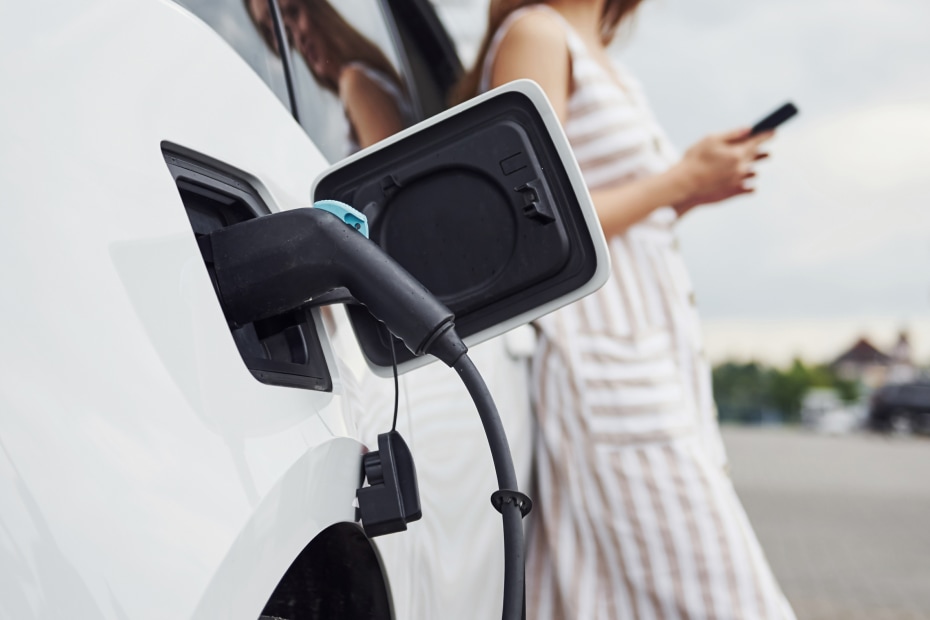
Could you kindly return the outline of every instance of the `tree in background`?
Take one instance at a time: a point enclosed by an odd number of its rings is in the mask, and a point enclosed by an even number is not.
[[[773,371],[755,362],[741,363],[728,362],[713,368],[713,388],[721,421],[727,421],[745,423],[757,423],[763,421],[774,409],[771,397],[771,387]]]
[[[772,382],[772,391],[771,396],[774,404],[782,413],[786,422],[796,422],[800,420],[800,411],[803,398],[808,389],[814,386],[815,375],[799,359],[795,359],[790,367],[784,371],[775,370]],[[823,377],[815,377],[819,379]]]
[[[721,421],[755,423],[771,420],[779,420],[791,423],[799,421],[803,399],[809,388],[820,387],[835,389],[844,402],[851,403],[859,399],[859,387],[856,383],[840,379],[828,365],[805,365],[802,360],[796,358],[787,369],[770,368],[755,362],[745,363],[726,362],[715,367],[713,373],[713,386]]]
[[[859,383],[855,381],[841,379],[834,374],[835,380],[834,386],[843,402],[848,404],[852,404],[858,401],[862,394]]]

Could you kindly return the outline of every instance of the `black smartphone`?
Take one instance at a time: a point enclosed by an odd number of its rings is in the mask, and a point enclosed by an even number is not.
[[[772,130],[791,118],[798,113],[798,109],[793,103],[789,102],[783,105],[756,123],[752,128],[750,134],[751,136],[766,131]]]

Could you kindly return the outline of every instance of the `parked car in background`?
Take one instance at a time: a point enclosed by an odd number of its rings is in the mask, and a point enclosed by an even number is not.
[[[831,435],[840,435],[850,433],[862,427],[864,410],[861,406],[844,403],[836,389],[832,388],[810,388],[802,399],[801,412],[801,422],[807,427],[818,432]]]
[[[914,432],[919,433],[930,433],[930,381],[915,382],[886,385],[876,390],[872,395],[868,415],[868,426],[877,431],[907,434]]]

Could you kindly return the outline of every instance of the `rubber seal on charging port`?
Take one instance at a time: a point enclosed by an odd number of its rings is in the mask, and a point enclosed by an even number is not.
[[[503,512],[503,505],[506,503],[512,503],[519,508],[522,516],[524,517],[531,512],[533,505],[532,500],[526,495],[518,491],[508,490],[502,489],[494,492],[491,496],[491,503],[498,512]]]

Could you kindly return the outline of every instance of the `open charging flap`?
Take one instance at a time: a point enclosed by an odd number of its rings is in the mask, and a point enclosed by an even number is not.
[[[367,216],[370,238],[454,312],[456,329],[467,345],[474,345],[530,321],[593,292],[607,280],[609,268],[607,248],[584,182],[557,118],[539,85],[522,79],[489,92],[416,125],[335,165],[318,177],[313,190],[313,201],[329,199],[345,202]],[[348,306],[350,320],[367,363],[379,375],[391,374],[392,358],[388,331],[361,306]],[[430,361],[416,357],[396,339],[394,343],[400,373]]]

